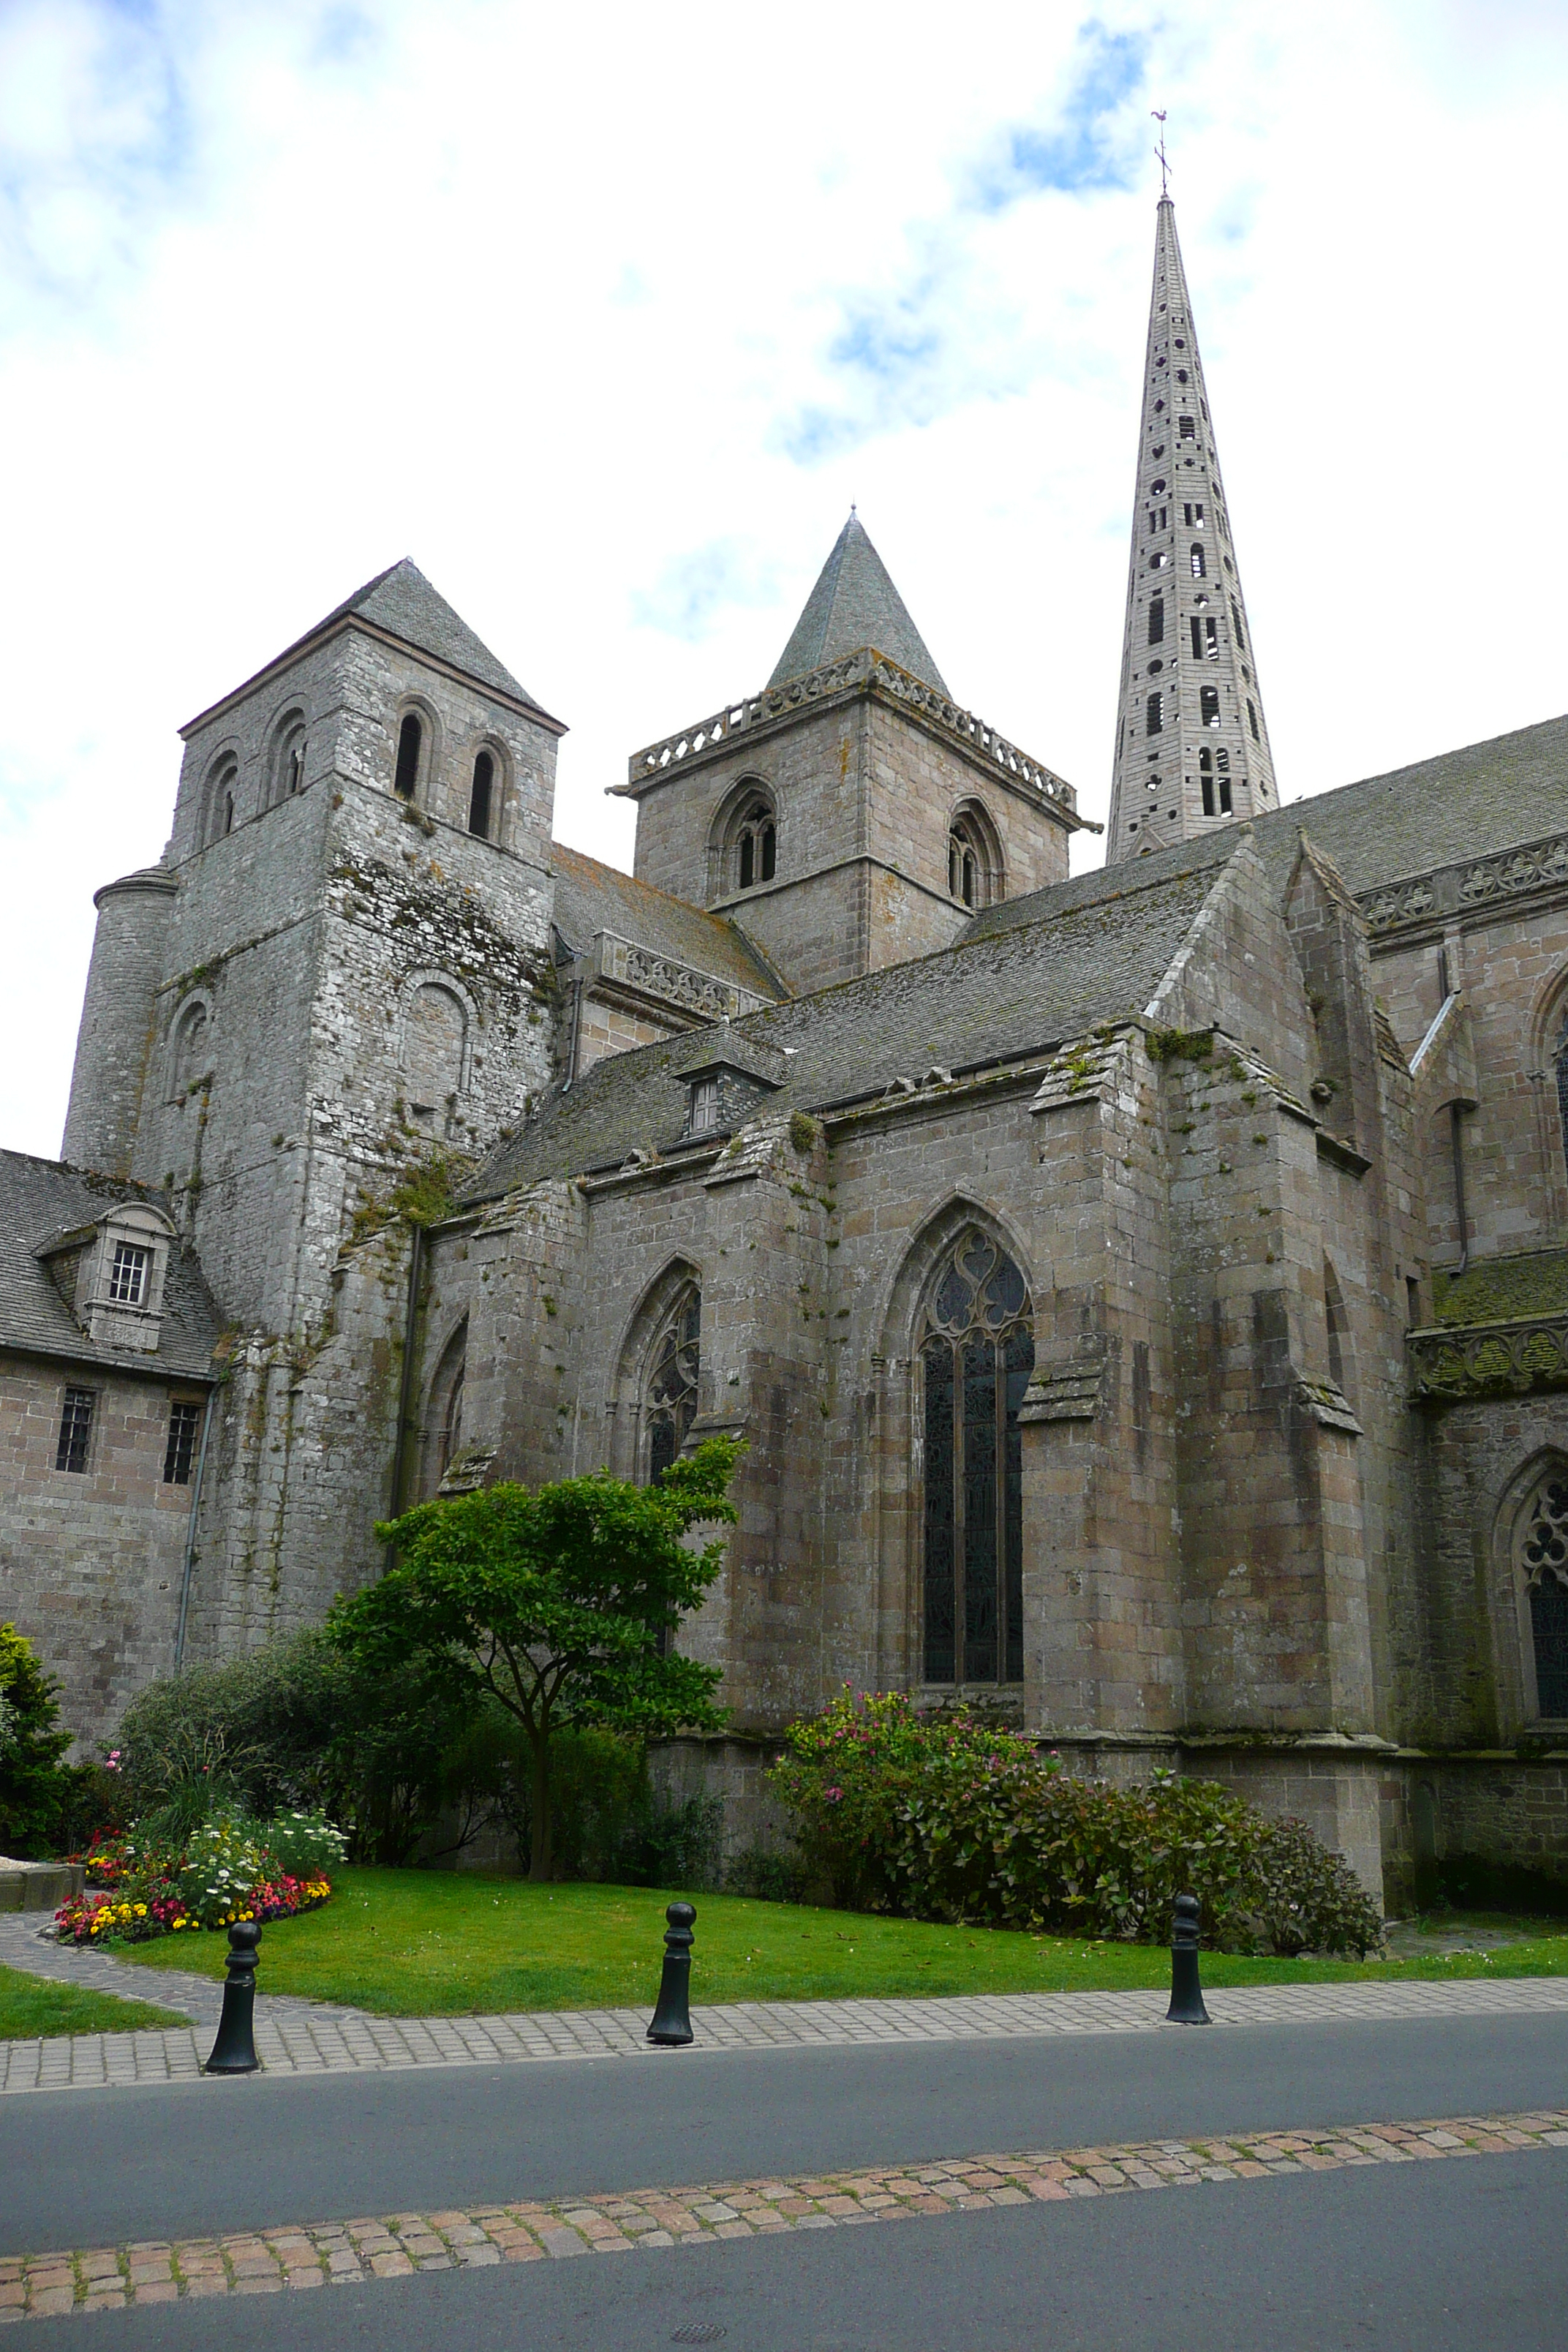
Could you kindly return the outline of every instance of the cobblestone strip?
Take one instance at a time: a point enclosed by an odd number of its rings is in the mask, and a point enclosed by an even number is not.
[[[195,2297],[318,2288],[438,2270],[625,2252],[1161,2189],[1545,2147],[1568,2149],[1568,2110],[1236,2137],[1016,2153],[910,2166],[595,2195],[287,2227],[246,2234],[44,2252],[0,2262],[0,2322]]]
[[[399,2020],[263,1994],[257,2008],[258,2054],[268,2073],[299,2075],[371,2069],[487,2064],[613,2056],[668,2059],[646,2042],[647,2011],[628,2010]],[[694,2011],[695,2047],[703,2052],[783,2050],[1152,2031],[1163,2025],[1168,1996],[1162,1990],[1131,1991],[717,2005]],[[1305,1985],[1209,1990],[1205,2000],[1216,2026],[1249,2027],[1568,2011],[1567,1977]],[[0,2042],[0,2094],[193,2080],[210,2045],[214,2020],[181,2029]],[[141,1970],[121,1967],[113,1990],[136,1991]]]

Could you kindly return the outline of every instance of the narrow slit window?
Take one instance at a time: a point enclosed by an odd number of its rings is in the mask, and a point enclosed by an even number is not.
[[[399,797],[412,801],[418,784],[423,732],[418,717],[413,711],[405,715],[400,726],[395,775],[395,789]]]
[[[200,1402],[176,1399],[171,1401],[170,1414],[163,1474],[163,1483],[177,1485],[190,1484],[204,1407]]]
[[[473,771],[468,817],[469,834],[489,839],[490,835],[495,763],[493,756],[488,750],[481,750],[477,756]]]
[[[761,878],[764,883],[774,878],[776,867],[776,831],[773,822],[766,822],[762,826],[760,835],[760,856]]]
[[[1222,747],[1215,751],[1215,757],[1220,814],[1232,814],[1232,806],[1229,750]]]
[[[1247,715],[1250,730],[1254,740],[1260,742],[1261,739],[1257,709],[1253,702],[1249,698],[1247,703]]]
[[[1163,692],[1156,691],[1147,697],[1146,709],[1146,735],[1152,737],[1162,732],[1163,724]]]
[[[1200,722],[1204,727],[1216,729],[1220,726],[1219,695],[1216,686],[1205,685],[1200,688]]]
[[[61,1420],[57,1446],[56,1469],[59,1471],[81,1474],[87,1472],[95,1404],[94,1391],[68,1385],[65,1391]]]
[[[1238,648],[1245,652],[1246,648],[1246,639],[1237,603],[1234,597],[1229,601],[1236,639]]]
[[[1213,753],[1209,747],[1203,747],[1199,753],[1199,768],[1204,815],[1213,817],[1215,813],[1215,781]]]
[[[1195,439],[1195,419],[1189,415],[1183,415],[1179,421],[1179,438],[1184,441]]]
[[[1155,595],[1151,601],[1148,611],[1147,643],[1152,646],[1163,643],[1164,636],[1165,608],[1163,596]]]
[[[1200,542],[1194,542],[1190,549],[1190,561],[1191,575],[1195,579],[1206,578],[1206,561],[1204,548]]]

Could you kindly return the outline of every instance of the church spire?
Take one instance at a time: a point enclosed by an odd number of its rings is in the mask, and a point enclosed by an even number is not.
[[[1263,708],[1171,198],[1163,194],[1158,207],[1107,864],[1197,837],[1226,819],[1241,820],[1277,805],[1278,796]]]

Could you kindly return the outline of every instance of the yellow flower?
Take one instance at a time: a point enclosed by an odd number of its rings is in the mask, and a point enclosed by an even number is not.
[[[146,1906],[142,1904],[138,1904],[133,1906],[135,1915],[139,1916],[146,1916]]]

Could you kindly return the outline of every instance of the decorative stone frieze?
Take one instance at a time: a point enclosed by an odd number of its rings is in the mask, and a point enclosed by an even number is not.
[[[1360,894],[1359,902],[1372,932],[1380,936],[1449,915],[1457,915],[1568,883],[1568,835],[1559,835],[1489,858],[1437,868],[1427,875]]]
[[[768,1001],[697,967],[689,966],[607,932],[597,934],[594,944],[596,978],[607,983],[617,985],[710,1021],[732,1018],[761,1008]]]
[[[853,692],[874,692],[914,711],[937,732],[956,740],[972,756],[987,762],[1013,784],[1048,799],[1076,815],[1076,793],[1069,784],[973,714],[874,649],[865,648],[722,709],[702,721],[633,753],[624,792],[635,793],[679,763],[728,746],[736,734],[790,716],[804,707]]]
[[[1568,1314],[1561,1313],[1473,1325],[1433,1328],[1409,1333],[1407,1342],[1413,1399],[1426,1401],[1521,1394],[1532,1391],[1568,1388]]]

